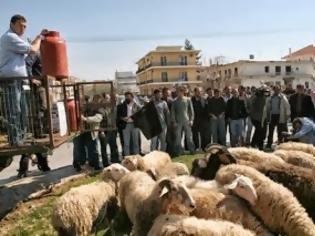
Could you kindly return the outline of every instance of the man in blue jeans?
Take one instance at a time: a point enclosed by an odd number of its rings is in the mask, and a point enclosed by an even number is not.
[[[241,146],[243,143],[243,135],[242,137],[244,126],[244,119],[247,115],[247,114],[244,101],[239,98],[239,94],[237,89],[232,89],[232,98],[227,101],[226,112],[226,118],[229,122],[231,134],[231,145],[232,147]]]
[[[48,30],[43,30],[30,44],[22,39],[24,33],[26,28],[26,18],[20,15],[14,15],[10,21],[10,29],[0,37],[0,77],[27,77],[27,73],[25,61],[25,56],[32,53],[36,53],[40,49],[41,39]],[[11,145],[19,146],[23,144],[23,133],[24,129],[23,124],[23,112],[25,104],[26,104],[21,95],[22,91],[22,80],[7,81],[3,87],[5,95],[6,117],[7,128],[9,143]],[[33,83],[38,83],[40,81],[32,80]]]
[[[187,141],[187,145],[189,150],[191,154],[193,154],[195,150],[193,141],[192,132],[192,128],[194,117],[194,112],[192,103],[190,99],[184,95],[185,91],[185,87],[179,87],[177,91],[177,97],[175,101],[173,103],[171,109],[171,118],[173,126],[176,128],[175,152],[175,155],[181,155],[183,151],[183,148],[181,144],[182,138],[182,132],[183,130]]]

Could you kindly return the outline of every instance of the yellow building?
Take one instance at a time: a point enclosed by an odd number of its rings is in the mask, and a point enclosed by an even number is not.
[[[154,89],[166,87],[170,88],[178,84],[187,85],[192,88],[193,88],[202,83],[200,76],[200,70],[201,66],[198,60],[198,56],[201,50],[186,50],[181,46],[160,46],[148,53],[137,62],[138,66],[137,75],[137,83],[140,89],[140,94],[149,95],[153,93]]]

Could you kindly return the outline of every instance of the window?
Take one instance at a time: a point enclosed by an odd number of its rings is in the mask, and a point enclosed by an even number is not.
[[[228,77],[231,78],[231,69],[228,69]]]
[[[269,66],[265,66],[265,73],[269,73]]]
[[[285,69],[286,74],[290,74],[292,71],[292,70],[291,66],[286,66]]]
[[[162,72],[161,74],[162,82],[168,82],[168,76],[167,72]]]
[[[160,58],[161,66],[163,66],[167,65],[167,61],[166,56],[163,56]]]
[[[280,75],[281,73],[281,66],[275,66],[275,71],[276,75]]]
[[[187,72],[181,72],[180,75],[179,80],[182,81],[188,81],[188,79]]]
[[[180,65],[187,65],[187,56],[180,56]]]
[[[238,68],[236,66],[234,69],[234,76],[237,77],[238,75]]]

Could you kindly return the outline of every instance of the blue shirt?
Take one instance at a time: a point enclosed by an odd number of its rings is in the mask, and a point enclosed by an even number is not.
[[[314,122],[311,119],[304,117],[299,119],[302,123],[302,126],[300,130],[291,137],[293,138],[301,140],[299,141],[301,142],[315,145],[315,126]]]
[[[279,115],[280,113],[280,109],[281,99],[279,95],[273,95],[271,98],[271,114],[275,114]]]
[[[30,51],[31,47],[29,43],[24,41],[24,40],[11,30],[9,30],[1,36],[0,41],[0,77],[22,77],[27,76],[26,64],[25,63],[25,58]]]

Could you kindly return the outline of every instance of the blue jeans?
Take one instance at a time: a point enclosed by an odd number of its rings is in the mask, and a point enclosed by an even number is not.
[[[166,140],[167,128],[166,124],[161,124],[162,128],[162,132],[158,135],[152,138],[151,141],[150,149],[151,151],[156,150],[158,150],[159,144],[160,141],[160,150],[165,152],[166,150]]]
[[[123,146],[124,151],[124,155],[126,156],[130,155],[130,139],[132,139],[133,147],[134,154],[139,154],[140,151],[139,146],[139,129],[135,127],[133,123],[127,123],[125,129],[124,127],[123,132],[124,148]]]
[[[5,120],[7,126],[8,140],[10,145],[22,144],[23,142],[22,121],[22,111],[21,107],[22,103],[21,98],[22,86],[22,82],[20,79],[19,81],[15,80],[15,81],[5,83],[3,86],[5,105],[5,113],[6,111]],[[23,98],[23,105],[25,101]]]
[[[240,118],[242,119],[232,120],[230,120],[230,124],[231,138],[231,145],[232,147],[239,146],[241,144],[241,140],[243,136],[244,123],[244,119]]]
[[[107,152],[107,144],[109,144],[110,148],[111,163],[118,163],[119,161],[118,153],[118,149],[116,140],[117,136],[117,131],[115,130],[111,130],[113,131],[108,131],[105,133],[105,137],[101,136],[99,136],[99,138],[101,146],[101,151],[103,166],[105,167],[109,165],[108,157]]]
[[[181,144],[182,138],[182,132],[183,130],[186,138],[188,148],[191,153],[195,152],[194,151],[194,145],[193,140],[192,131],[191,127],[188,122],[186,123],[177,123],[176,130],[175,150],[175,155],[180,155],[183,153],[183,149]]]
[[[222,145],[226,145],[226,133],[225,118],[215,118],[217,119],[211,118],[211,131],[213,140],[213,143],[218,143]]]

